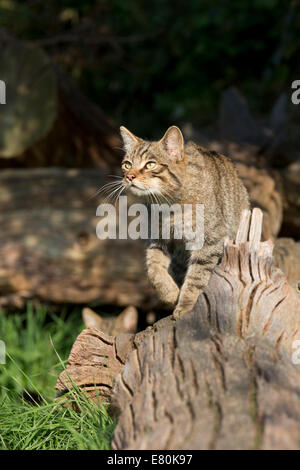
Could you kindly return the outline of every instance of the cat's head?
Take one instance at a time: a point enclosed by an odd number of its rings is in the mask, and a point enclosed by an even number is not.
[[[156,142],[148,142],[141,139],[132,134],[129,130],[122,126],[120,129],[124,144],[125,155],[122,162],[122,169],[124,174],[123,185],[135,195],[148,198],[153,200],[162,198],[168,200],[173,199],[180,189],[182,184],[182,174],[185,163],[184,150],[184,140],[181,132],[179,128],[175,126],[170,127],[160,141]]]

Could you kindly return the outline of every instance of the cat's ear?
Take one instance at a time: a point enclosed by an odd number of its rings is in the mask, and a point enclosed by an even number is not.
[[[162,139],[158,142],[163,146],[163,148],[171,159],[176,161],[184,159],[184,141],[183,136],[180,130],[177,126],[171,126],[166,132]]]
[[[130,152],[130,151],[136,143],[137,144],[140,140],[140,139],[131,133],[128,129],[123,126],[120,127],[120,131],[123,141],[124,145],[124,149],[126,152]]]
[[[101,329],[103,320],[102,317],[95,312],[91,309],[87,307],[82,309],[82,318],[86,328],[96,328]]]
[[[129,306],[123,310],[119,315],[116,320],[116,325],[119,330],[125,333],[136,333],[138,324],[138,313],[137,309],[133,306]]]

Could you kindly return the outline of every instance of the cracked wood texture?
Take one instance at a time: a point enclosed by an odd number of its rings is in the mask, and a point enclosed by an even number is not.
[[[58,392],[59,397],[65,395],[75,384],[86,392],[90,399],[106,403],[110,402],[111,392],[114,378],[120,371],[124,365],[128,354],[133,348],[133,341],[134,335],[126,333],[120,334],[115,337],[107,335],[96,328],[87,328],[78,336],[73,346],[65,369],[59,376],[55,388]],[[72,400],[72,394],[69,399]]]
[[[293,342],[300,339],[300,300],[295,289],[289,285],[284,275],[273,263],[271,241],[261,243],[262,212],[255,208],[252,213],[245,211],[235,242],[227,241],[222,262],[215,271],[204,293],[200,296],[194,309],[175,323],[169,316],[135,336],[134,348],[129,354],[124,367],[117,377],[113,391],[113,401],[120,414],[113,441],[113,449],[300,449],[300,366],[292,363]]]

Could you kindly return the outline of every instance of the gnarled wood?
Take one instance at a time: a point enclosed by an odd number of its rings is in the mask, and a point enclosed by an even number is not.
[[[262,214],[258,208],[251,213],[245,211],[235,241],[226,241],[222,263],[216,268],[206,289],[200,296],[194,309],[176,322],[169,316],[134,336],[120,335],[103,340],[103,334],[97,330],[84,330],[75,343],[67,367],[77,385],[87,388],[94,399],[98,389],[106,401],[112,400],[115,409],[119,410],[119,418],[113,441],[113,449],[300,449],[300,365],[295,363],[300,354],[295,354],[293,342],[300,339],[300,297],[275,265],[272,257],[273,241],[260,242]],[[65,392],[70,385],[62,372],[56,388]],[[93,358],[107,356],[108,369]],[[97,343],[81,340],[92,333],[97,336]],[[101,388],[102,382],[109,385],[105,394]],[[97,388],[89,388],[92,376]],[[116,366],[116,352],[121,361]]]
[[[300,298],[289,284],[281,271],[274,266],[272,256],[272,241],[260,243],[262,213],[257,208],[250,219],[249,213],[245,213],[235,242],[227,242],[221,265],[217,267],[204,293],[200,296],[194,309],[175,323],[167,319],[135,337],[136,349],[131,352],[121,373],[117,376],[113,394],[115,402],[120,411],[120,416],[112,444],[115,449],[259,449],[300,448],[300,367],[292,363],[293,341],[300,338]]]
[[[120,371],[124,365],[128,354],[133,348],[133,341],[134,335],[130,334],[119,334],[116,338],[105,334],[96,328],[86,328],[78,337],[72,348],[65,370],[60,374],[55,388],[63,395],[71,389],[74,383],[79,387],[83,388],[90,398],[105,403],[109,403],[113,384],[113,379]]]
[[[300,435],[299,374],[291,364],[282,361],[271,346],[264,342],[244,339],[228,334],[208,333],[201,330],[201,324],[187,314],[174,326],[150,333],[135,351],[131,353],[121,375],[117,379],[114,394],[121,413],[115,432],[113,443],[113,449],[260,449],[300,448]]]
[[[221,333],[227,332],[232,333],[244,338],[258,336],[268,340],[282,353],[292,354],[292,344],[295,339],[300,336],[300,297],[289,283],[281,270],[275,266],[272,256],[273,244],[270,240],[266,242],[259,242],[261,231],[261,211],[254,209],[250,220],[246,213],[238,232],[235,243],[230,242],[226,245],[224,254],[221,264],[215,269],[204,295],[199,297],[195,310],[203,317],[203,326],[207,321]],[[249,241],[245,241],[248,233]]]

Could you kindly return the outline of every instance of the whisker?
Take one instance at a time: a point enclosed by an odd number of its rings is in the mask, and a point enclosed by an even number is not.
[[[115,206],[120,196],[126,188],[126,186],[122,186],[119,191],[120,192],[117,192],[115,197],[114,200],[114,204]]]
[[[155,192],[150,189],[150,191],[153,197],[154,201],[154,203],[160,205],[160,203],[159,199],[155,193]]]
[[[118,197],[119,191],[123,190],[124,188],[125,190],[125,186],[121,184],[121,185],[119,184],[117,188],[114,189],[107,195],[106,200],[110,200],[114,201],[114,200],[115,195],[117,195],[117,199]]]
[[[116,150],[124,150],[124,147],[113,146],[112,148]]]
[[[154,197],[155,201],[156,204],[160,205],[161,203],[159,196],[159,194],[156,194],[158,193],[151,190],[152,193]]]
[[[164,190],[160,192],[160,195],[166,200],[169,205],[170,205],[174,202],[174,198],[173,197],[168,191],[164,189]]]
[[[119,185],[116,187],[112,188],[112,190],[107,194],[106,198],[109,199],[119,190],[121,186]]]
[[[120,184],[120,182],[110,182],[104,185],[96,191],[96,193],[91,196],[88,200],[92,199],[98,195],[103,192],[104,193],[112,187],[116,186]]]
[[[154,196],[150,188],[149,190],[148,188],[147,193],[150,197],[151,204],[154,204],[152,205],[156,204],[156,202],[154,198]]]
[[[116,184],[112,184],[104,188],[103,188],[101,192],[106,193],[113,189],[115,189],[121,186],[122,184],[119,182],[114,183]]]

